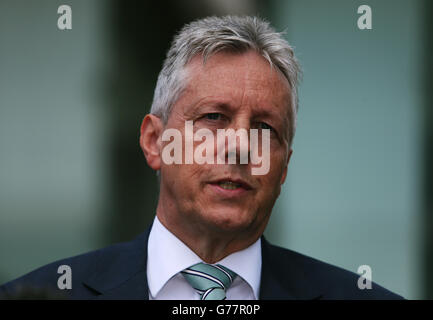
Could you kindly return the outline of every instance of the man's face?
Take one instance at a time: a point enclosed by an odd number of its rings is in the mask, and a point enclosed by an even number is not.
[[[251,175],[252,162],[245,164],[227,164],[201,164],[166,164],[161,161],[161,182],[160,199],[164,213],[163,219],[166,224],[175,223],[219,233],[231,232],[260,235],[266,226],[273,206],[280,192],[281,185],[284,181],[291,152],[288,146],[287,129],[289,125],[289,111],[290,95],[287,82],[265,59],[251,51],[243,54],[229,53],[216,53],[203,64],[201,55],[196,57],[187,65],[187,87],[174,105],[164,130],[171,128],[179,130],[183,136],[183,157],[185,152],[185,121],[193,121],[194,133],[199,129],[206,128],[213,132],[216,141],[217,129],[246,129],[248,133],[253,129],[267,129],[272,127],[270,134],[270,169],[266,175]],[[238,182],[229,186],[224,181]],[[169,142],[162,142],[163,149]],[[195,147],[202,142],[194,142]],[[218,150],[215,146],[215,158]]]

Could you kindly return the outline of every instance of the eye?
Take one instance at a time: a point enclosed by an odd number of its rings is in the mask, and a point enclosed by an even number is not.
[[[274,131],[273,127],[267,124],[268,123],[260,122],[259,125],[260,129],[269,129],[270,131]]]
[[[218,113],[209,113],[204,116],[204,118],[205,118],[209,120],[220,120],[222,116],[222,114]]]

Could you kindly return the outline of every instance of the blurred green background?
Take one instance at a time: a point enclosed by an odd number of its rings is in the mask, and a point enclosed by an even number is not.
[[[8,281],[47,263],[132,238],[144,230],[154,217],[157,193],[156,176],[147,166],[138,144],[140,121],[149,110],[157,76],[173,35],[185,23],[197,18],[215,14],[257,14],[268,19],[280,31],[285,30],[287,39],[292,44],[304,70],[304,79],[301,85],[297,133],[288,177],[265,234],[272,242],[356,272],[359,265],[368,264],[372,269],[372,280],[410,299],[433,298],[433,257],[432,148],[433,142],[431,101],[432,97],[432,4],[429,0],[367,1],[344,0],[216,1],[169,0],[160,2],[99,0],[35,1],[0,0],[0,284]],[[362,3],[372,7],[373,30],[357,29],[357,9]],[[72,30],[60,31],[57,27],[57,9],[63,3],[72,7]]]

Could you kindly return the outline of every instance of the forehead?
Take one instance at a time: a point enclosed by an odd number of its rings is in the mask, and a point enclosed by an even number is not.
[[[272,67],[268,61],[254,51],[243,53],[220,52],[213,55],[204,62],[201,55],[197,55],[186,65],[187,85],[183,95],[193,100],[210,99],[221,99],[228,103],[232,104],[236,107],[247,104],[258,109],[289,109],[290,101],[290,87],[288,82],[284,76],[280,73],[276,67]]]

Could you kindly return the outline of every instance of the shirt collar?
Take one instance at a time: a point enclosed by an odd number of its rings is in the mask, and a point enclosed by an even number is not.
[[[191,249],[172,233],[155,217],[150,233],[148,243],[148,257],[147,268],[148,284],[151,295],[155,297],[166,283],[174,276],[184,269],[202,261]],[[217,263],[222,265],[233,271],[247,282],[253,290],[256,300],[259,296],[260,281],[262,260],[261,253],[261,241],[260,237],[255,243],[240,251],[231,254]]]

